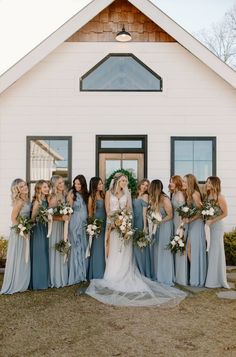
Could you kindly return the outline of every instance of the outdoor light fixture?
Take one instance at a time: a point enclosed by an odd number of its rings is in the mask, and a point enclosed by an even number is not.
[[[120,42],[127,42],[131,40],[132,38],[130,33],[126,31],[124,26],[123,24],[122,30],[119,32],[117,34],[115,39]]]

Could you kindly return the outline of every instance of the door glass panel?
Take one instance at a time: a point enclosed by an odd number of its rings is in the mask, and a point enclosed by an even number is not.
[[[135,178],[139,177],[138,176],[138,160],[123,160],[122,163],[122,168],[132,173]]]
[[[107,178],[115,171],[121,169],[121,160],[106,160],[105,165],[105,170],[106,178]]]

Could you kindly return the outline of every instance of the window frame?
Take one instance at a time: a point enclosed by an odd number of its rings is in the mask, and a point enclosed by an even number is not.
[[[199,136],[172,136],[171,139],[171,161],[170,174],[171,176],[175,175],[175,142],[178,141],[211,141],[212,143],[212,176],[216,176],[216,171],[217,167],[216,162],[216,137],[214,136],[207,136],[209,137],[203,136],[205,137]],[[205,181],[198,180],[200,181],[197,181],[201,184],[205,183]]]
[[[72,136],[27,136],[26,139],[27,140],[26,147],[26,180],[30,189],[30,184],[35,183],[38,181],[36,180],[31,180],[30,177],[30,144],[32,140],[67,140],[68,142],[68,184],[70,187],[72,180]]]
[[[144,177],[147,177],[147,151],[148,145],[147,141],[148,137],[147,135],[96,135],[96,155],[95,170],[97,177],[99,174],[99,154],[102,153],[143,153],[144,155]],[[101,148],[101,143],[103,140],[112,141],[120,141],[124,140],[128,141],[134,141],[141,140],[142,142],[142,147],[140,148],[107,148]]]
[[[80,92],[162,92],[163,90],[163,79],[149,67],[141,61],[141,60],[131,53],[110,53],[101,60],[94,66],[82,76],[80,78]],[[102,64],[109,58],[112,57],[131,57],[149,72],[160,81],[160,88],[159,90],[155,89],[139,89],[88,89],[83,89],[83,80],[88,76]]]

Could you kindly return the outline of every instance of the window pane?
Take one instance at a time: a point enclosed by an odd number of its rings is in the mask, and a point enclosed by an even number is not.
[[[175,164],[175,173],[173,174],[183,176],[189,173],[193,173],[193,161],[176,161]]]
[[[101,148],[142,148],[142,140],[136,140],[138,141],[132,140],[113,140],[115,141],[109,140],[102,140],[101,143]]]
[[[138,176],[138,161],[136,160],[123,160],[122,163],[122,168],[128,171],[133,174],[133,175],[136,179]]]
[[[193,160],[193,141],[189,141],[185,140],[181,141],[182,140],[176,140],[175,143],[175,160]]]
[[[106,179],[115,171],[121,169],[121,160],[106,160],[105,166],[106,174]]]
[[[30,140],[30,181],[42,179],[46,180],[50,180],[52,175],[61,175],[67,182],[69,178],[68,175],[68,144],[69,146],[68,140],[45,140],[42,139],[38,140]]]
[[[193,173],[197,178],[200,181],[205,181],[207,177],[212,175],[212,162],[210,161],[194,161],[194,168]]]
[[[161,90],[161,82],[160,78],[156,75],[144,65],[143,65],[132,56],[117,56],[111,55],[102,62],[96,67],[91,70],[82,80],[82,90],[135,90]]]
[[[194,141],[194,160],[212,160],[212,142],[210,141]]]

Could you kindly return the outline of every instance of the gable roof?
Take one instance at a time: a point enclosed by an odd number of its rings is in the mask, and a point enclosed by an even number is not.
[[[42,60],[50,53],[82,27],[104,9],[111,4],[115,0],[94,0],[86,6],[49,36],[36,47],[0,76],[0,94],[34,66]],[[201,43],[186,31],[149,0],[127,0],[133,5],[174,38],[180,44],[205,64],[226,81],[234,88],[236,88],[236,72],[217,57],[211,52]]]

